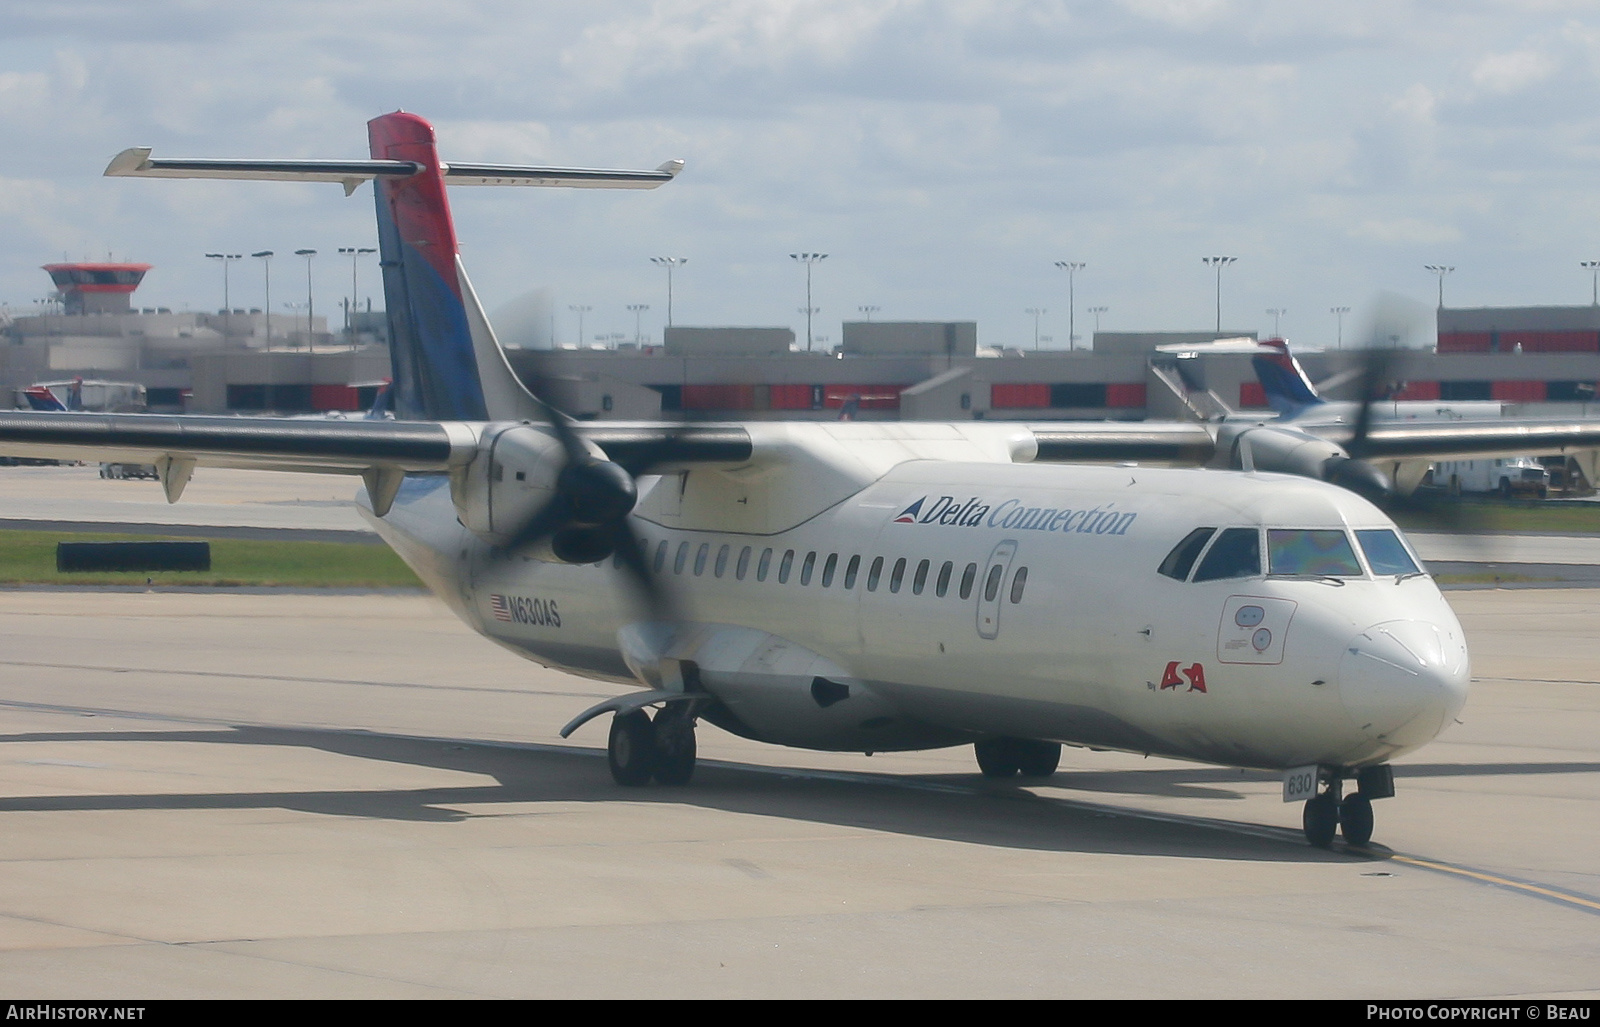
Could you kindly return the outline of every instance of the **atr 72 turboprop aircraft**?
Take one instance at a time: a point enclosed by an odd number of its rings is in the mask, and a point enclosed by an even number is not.
[[[169,500],[176,501],[197,464],[356,474],[366,483],[358,502],[375,529],[469,626],[538,663],[598,679],[644,685],[579,714],[563,732],[610,712],[609,766],[620,785],[688,782],[699,720],[752,739],[813,749],[875,752],[972,744],[985,775],[1043,777],[1056,769],[1062,743],[1279,771],[1313,845],[1366,844],[1373,830],[1372,801],[1394,793],[1389,761],[1432,740],[1462,708],[1470,675],[1459,622],[1399,531],[1376,505],[1393,487],[1372,460],[1600,446],[1600,431],[1582,424],[1372,425],[1364,418],[1326,438],[1280,424],[737,423],[574,423],[539,402],[512,373],[460,265],[446,184],[654,188],[674,178],[681,161],[643,172],[445,164],[426,121],[402,111],[369,122],[370,161],[160,159],[133,149],[113,159],[107,175],[322,181],[374,186],[393,357],[395,421],[0,413],[0,452],[156,464]]]

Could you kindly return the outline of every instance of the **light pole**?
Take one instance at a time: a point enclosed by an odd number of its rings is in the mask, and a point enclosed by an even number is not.
[[[870,323],[872,320],[872,315],[881,310],[881,306],[871,305],[858,306],[858,310],[865,315],[866,321]]]
[[[588,305],[569,305],[569,310],[578,314],[578,348],[581,350],[584,344],[584,315],[588,312],[592,311],[592,306]]]
[[[358,304],[358,285],[357,270],[360,256],[377,252],[372,248],[340,247],[337,251],[342,255],[349,255],[352,260],[352,290],[350,303],[347,309],[345,327],[352,349],[355,348],[354,314]]]
[[[807,300],[806,307],[802,309],[807,319],[807,351],[811,352],[813,339],[812,328],[812,318],[819,309],[814,307],[812,297],[812,269],[815,264],[827,258],[828,254],[824,253],[804,252],[790,254],[791,258],[806,266]]]
[[[688,258],[674,257],[651,257],[651,262],[664,267],[667,273],[668,301],[666,327],[670,328],[673,324],[673,272],[676,267],[687,263]]]
[[[1330,308],[1330,312],[1336,316],[1337,334],[1336,348],[1342,350],[1342,326],[1343,316],[1349,313],[1351,309],[1349,306],[1337,306]]]
[[[1034,322],[1034,332],[1035,350],[1038,351],[1040,347],[1040,337],[1039,333],[1040,323],[1040,317],[1047,312],[1047,308],[1026,308],[1024,312],[1032,315]]]
[[[1220,336],[1221,331],[1220,302],[1220,284],[1222,269],[1239,258],[1233,256],[1209,256],[1201,258],[1204,264],[1215,267],[1216,277],[1216,334]]]
[[[224,275],[224,337],[231,336],[231,303],[229,291],[229,267],[232,262],[242,259],[242,254],[208,253],[204,255],[209,259],[217,260],[221,263]]]
[[[263,308],[266,320],[265,329],[267,348],[270,353],[271,347],[270,268],[270,259],[274,256],[274,252],[270,250],[263,250],[251,254],[252,258],[257,258],[262,261],[264,273],[264,288],[265,296]]]
[[[312,259],[317,253],[316,249],[296,249],[295,254],[306,258],[307,282],[307,329],[306,338],[308,352],[312,347],[312,338],[314,315],[314,304],[312,286]]]
[[[285,302],[285,308],[291,312],[291,321],[297,319],[299,310],[306,307],[307,304],[295,302]],[[294,344],[291,341],[291,350]]]
[[[626,309],[635,313],[636,321],[635,345],[642,345],[642,329],[641,325],[642,313],[651,308],[646,304],[628,304]]]
[[[1089,312],[1095,316],[1095,332],[1098,333],[1100,329],[1100,315],[1108,311],[1110,307],[1104,306],[1095,306],[1088,308]]]
[[[1274,317],[1274,321],[1273,338],[1281,338],[1280,325],[1281,316],[1287,313],[1287,308],[1268,308],[1265,312]]]
[[[1600,260],[1580,261],[1580,266],[1592,272],[1592,305],[1600,306]]]
[[[1431,265],[1424,265],[1425,269],[1437,275],[1439,280],[1438,287],[1438,308],[1443,310],[1443,283],[1445,276],[1454,271],[1455,266]]]
[[[1076,337],[1075,330],[1075,302],[1074,279],[1075,273],[1087,266],[1085,262],[1067,261],[1056,261],[1054,266],[1067,272],[1069,281],[1069,350],[1074,349]]]

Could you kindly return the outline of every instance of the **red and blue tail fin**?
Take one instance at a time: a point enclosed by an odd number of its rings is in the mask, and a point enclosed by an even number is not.
[[[1271,352],[1261,352],[1252,357],[1252,365],[1270,407],[1285,419],[1290,419],[1310,408],[1326,402],[1319,394],[1299,363],[1290,352],[1286,340],[1279,338],[1262,340],[1259,346]]]
[[[371,156],[376,159],[411,162],[421,169],[410,177],[375,180],[376,216],[394,376],[392,406],[398,418],[416,420],[489,420],[489,414],[471,340],[462,289],[455,267],[459,249],[446,195],[432,126],[418,116],[396,111],[368,122]]]

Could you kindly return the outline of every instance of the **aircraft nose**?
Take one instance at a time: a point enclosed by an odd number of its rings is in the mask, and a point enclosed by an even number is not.
[[[1340,696],[1360,730],[1391,745],[1410,747],[1432,740],[1460,710],[1465,701],[1471,669],[1460,629],[1420,620],[1388,620],[1356,634],[1347,645],[1340,667]]]

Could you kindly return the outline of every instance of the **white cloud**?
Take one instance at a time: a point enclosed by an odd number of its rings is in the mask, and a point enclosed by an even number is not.
[[[1389,102],[1390,109],[1405,118],[1419,123],[1430,124],[1434,121],[1437,104],[1437,98],[1433,91],[1421,83],[1413,83],[1400,95]]]
[[[1529,49],[1523,49],[1512,52],[1487,55],[1476,63],[1471,73],[1473,83],[1491,92],[1500,93],[1515,92],[1552,77],[1558,70],[1558,62],[1549,54]]]

